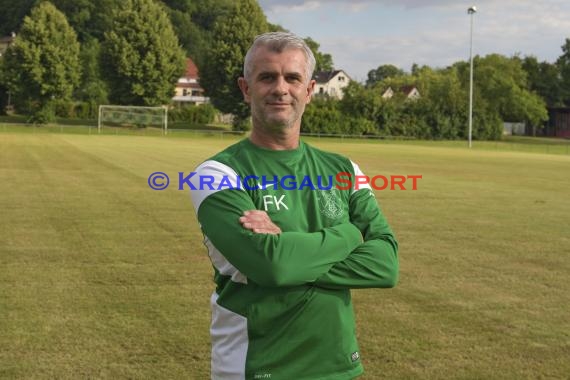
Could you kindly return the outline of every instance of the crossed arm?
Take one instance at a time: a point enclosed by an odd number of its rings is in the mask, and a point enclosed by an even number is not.
[[[269,219],[268,215],[258,210],[247,193],[241,190],[197,191],[192,198],[202,230],[212,244],[231,265],[250,280],[262,286],[291,286],[311,283],[317,286],[336,289],[341,288],[394,287],[398,277],[397,243],[375,199],[367,189],[362,189],[352,194],[349,201],[350,220],[312,233],[289,231],[283,231]],[[196,171],[219,177],[229,174],[228,168],[215,162],[206,162]]]
[[[347,288],[393,287],[397,283],[399,266],[397,254],[398,245],[392,233],[374,199],[367,189],[352,195],[350,208],[352,223],[359,228],[364,241],[353,250],[345,259],[335,263],[328,271],[317,278],[314,282],[317,286],[334,289]],[[263,210],[251,210],[246,212],[238,219],[243,227],[257,234],[279,235],[282,231]]]

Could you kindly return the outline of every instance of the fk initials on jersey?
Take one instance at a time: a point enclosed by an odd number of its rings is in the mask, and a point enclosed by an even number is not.
[[[276,197],[278,196],[270,195],[264,195],[263,198],[264,209],[265,211],[269,211],[270,206],[278,211],[279,211],[283,208],[284,209],[289,210],[288,206],[286,205],[284,201],[285,197],[285,193],[278,198]]]

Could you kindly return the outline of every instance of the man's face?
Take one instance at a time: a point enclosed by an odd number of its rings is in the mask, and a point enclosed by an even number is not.
[[[254,127],[259,126],[265,129],[278,130],[295,126],[299,127],[305,107],[310,101],[315,82],[306,77],[307,65],[304,53],[297,49],[287,49],[280,53],[273,52],[264,47],[260,47],[255,50],[252,62],[253,69],[248,82],[240,77],[239,84],[244,96],[245,101],[251,105],[251,109]]]

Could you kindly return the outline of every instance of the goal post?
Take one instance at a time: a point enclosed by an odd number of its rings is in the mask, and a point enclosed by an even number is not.
[[[165,106],[156,107],[134,106],[106,105],[100,105],[98,112],[98,134],[103,126],[133,126],[137,127],[156,126],[160,127],[166,136],[168,129],[168,108]]]

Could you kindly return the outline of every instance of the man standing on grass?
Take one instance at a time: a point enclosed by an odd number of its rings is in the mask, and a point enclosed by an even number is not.
[[[356,336],[350,289],[394,287],[398,277],[397,243],[368,185],[341,187],[332,183],[340,172],[345,180],[362,174],[358,166],[345,157],[313,148],[300,140],[301,117],[313,93],[315,81],[311,79],[316,59],[303,40],[293,34],[279,32],[259,35],[245,56],[244,75],[238,82],[245,100],[251,107],[253,128],[250,137],[233,145],[201,164],[191,180],[195,189],[191,195],[215,274],[216,289],[211,298],[212,379],[228,380],[241,379],[300,380],[331,379],[345,380],[355,378],[363,372]]]

